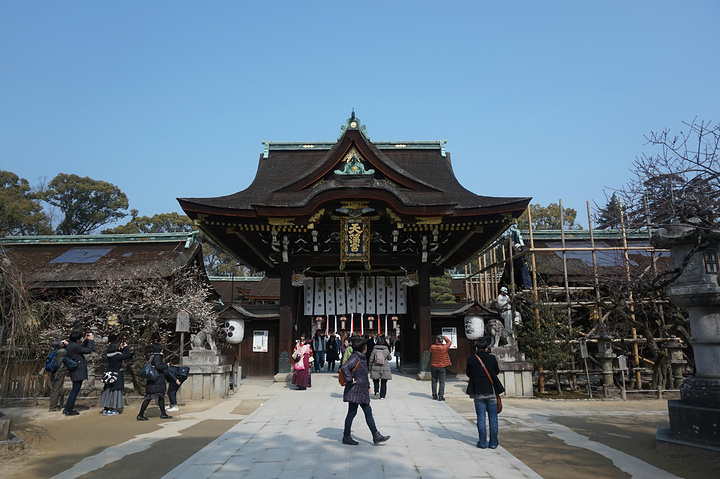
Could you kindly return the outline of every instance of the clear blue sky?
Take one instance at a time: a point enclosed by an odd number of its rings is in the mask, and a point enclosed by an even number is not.
[[[585,224],[585,201],[605,202],[604,189],[620,187],[630,178],[631,161],[643,152],[652,153],[643,136],[651,131],[682,128],[682,121],[700,120],[720,122],[720,1],[515,1],[505,2],[371,1],[173,2],[23,1],[0,1],[0,169],[11,171],[35,185],[62,172],[107,181],[121,188],[142,216],[180,210],[175,198],[225,195],[244,189],[254,177],[263,141],[334,141],[353,107],[374,141],[447,139],[457,177],[467,189],[487,196],[534,196],[533,203],[548,204],[562,198],[564,206],[578,210],[581,224]]]

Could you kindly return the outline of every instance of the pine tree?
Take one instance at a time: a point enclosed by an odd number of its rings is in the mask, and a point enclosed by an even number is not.
[[[611,197],[605,207],[599,208],[595,216],[595,218],[597,225],[597,229],[615,229],[621,227],[621,218],[622,212],[619,200],[615,192]]]

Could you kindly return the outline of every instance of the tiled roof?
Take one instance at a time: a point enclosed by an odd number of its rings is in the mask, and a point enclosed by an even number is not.
[[[102,278],[115,275],[126,277],[170,276],[175,270],[194,264],[202,266],[201,245],[195,241],[195,233],[171,233],[165,234],[54,236],[29,236],[0,238],[0,251],[10,259],[22,274],[24,280],[32,289],[53,288],[73,288],[87,286]]]

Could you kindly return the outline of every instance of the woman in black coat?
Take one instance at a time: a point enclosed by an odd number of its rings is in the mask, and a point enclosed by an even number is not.
[[[348,412],[345,419],[344,428],[343,444],[352,445],[359,445],[351,436],[351,429],[352,423],[359,407],[363,409],[366,422],[373,436],[373,442],[377,444],[388,440],[391,436],[383,436],[377,429],[370,404],[370,386],[366,356],[367,347],[366,340],[362,338],[358,338],[353,341],[353,353],[347,361],[341,366],[339,374],[343,375],[346,382],[342,401],[348,402]]]
[[[466,374],[469,380],[466,392],[469,396],[473,397],[476,411],[479,440],[476,444],[478,448],[489,448],[494,449],[498,447],[498,427],[497,396],[505,391],[504,387],[498,378],[499,368],[496,358],[487,352],[487,341],[483,338],[479,338],[475,345],[475,353],[468,358],[466,368]],[[488,418],[490,439],[488,443],[486,424],[486,414]]]
[[[112,383],[106,383],[98,404],[104,408],[102,414],[108,416],[116,415],[121,413],[124,406],[124,371],[122,362],[133,357],[127,344],[114,341],[108,345],[106,356],[108,364],[107,372],[115,373],[117,379]]]
[[[164,372],[168,367],[168,364],[164,362],[161,344],[153,343],[148,358],[157,371],[158,375],[155,381],[147,380],[146,387],[146,394],[139,413],[137,417],[137,421],[144,421],[149,419],[143,415],[149,404],[152,399],[157,399],[161,414],[160,418],[169,419],[173,417],[166,414],[164,397],[166,390],[166,382]]]

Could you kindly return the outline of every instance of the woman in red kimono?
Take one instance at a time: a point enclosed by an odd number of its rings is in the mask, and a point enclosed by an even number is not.
[[[310,364],[309,360],[311,348],[309,344],[306,343],[306,335],[302,333],[299,341],[297,341],[292,355],[294,372],[292,382],[292,384],[296,385],[298,390],[304,390],[308,387],[309,383]]]

